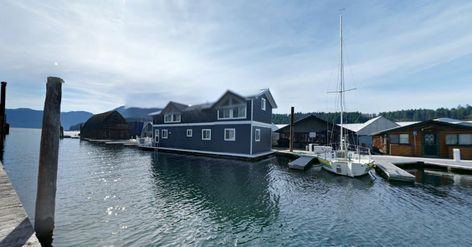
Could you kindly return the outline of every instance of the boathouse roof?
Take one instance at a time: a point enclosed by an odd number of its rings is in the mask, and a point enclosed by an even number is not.
[[[409,125],[396,127],[377,132],[372,134],[373,135],[378,135],[385,134],[392,131],[403,130],[407,130],[407,129],[419,127],[423,125],[432,124],[440,125],[444,126],[457,128],[462,129],[472,129],[472,124],[468,121],[463,121],[459,120],[455,121],[444,121],[444,119],[439,118],[437,119],[433,119],[419,122],[412,124]]]

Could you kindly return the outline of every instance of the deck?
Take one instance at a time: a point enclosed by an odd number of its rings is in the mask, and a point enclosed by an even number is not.
[[[17,246],[41,246],[35,234],[34,229],[11,183],[10,183],[2,163],[0,163],[0,247],[6,246],[10,247]]]

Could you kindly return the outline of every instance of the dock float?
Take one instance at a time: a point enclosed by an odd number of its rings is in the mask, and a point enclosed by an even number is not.
[[[36,236],[34,229],[12,185],[9,180],[1,162],[0,163],[0,246],[41,246],[39,241]]]
[[[389,181],[405,182],[409,182],[413,183],[417,180],[415,176],[400,168],[393,164],[392,162],[383,160],[381,161],[375,160],[376,167],[376,171],[379,172]]]
[[[289,168],[291,169],[304,170],[306,169],[311,165],[313,160],[317,158],[314,156],[300,156],[300,157],[288,163]]]

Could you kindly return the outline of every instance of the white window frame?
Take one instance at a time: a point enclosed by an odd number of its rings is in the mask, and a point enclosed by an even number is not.
[[[255,135],[254,133],[255,138],[255,142],[260,142],[261,138],[261,129],[257,128],[255,130]]]
[[[202,133],[201,138],[203,140],[211,140],[211,129],[202,129],[202,131],[201,135]],[[209,137],[208,138],[204,138],[204,132],[207,131],[209,132]]]
[[[247,105],[245,104],[239,104],[237,105],[227,106],[219,108],[217,111],[217,119],[219,120],[238,119],[246,119],[247,117]],[[234,117],[234,113],[233,109],[237,107],[238,108],[244,109],[244,116]],[[220,117],[220,111],[222,111],[223,110],[229,110],[229,116],[227,117]]]
[[[167,113],[165,114],[164,115],[164,123],[180,123],[181,121],[181,114],[179,113]],[[167,119],[167,117],[169,117],[170,115],[170,120]]]
[[[166,129],[162,129],[161,132],[161,138],[164,139],[168,139],[168,130]]]
[[[265,98],[261,98],[261,109],[264,111],[266,111],[266,99]]]
[[[240,119],[246,119],[247,117],[247,102],[245,101],[241,103],[239,100],[234,100],[233,98],[230,98],[228,99],[229,105],[225,105],[220,107],[217,111],[217,120]],[[239,113],[239,108],[244,109],[244,116],[235,117],[234,114],[233,108],[238,108],[238,115]],[[222,110],[228,110],[229,112],[229,116],[227,117],[220,117],[220,111],[224,111]]]
[[[193,130],[191,129],[186,129],[186,137],[192,137],[193,135]]]
[[[225,128],[224,131],[224,141],[235,141],[236,139],[236,132],[235,128]],[[226,132],[229,131],[233,131],[233,133],[234,133],[232,138],[226,138]]]

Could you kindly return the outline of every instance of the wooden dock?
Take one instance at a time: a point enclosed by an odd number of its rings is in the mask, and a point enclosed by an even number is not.
[[[1,162],[0,163],[0,247],[29,246],[41,246],[37,238],[32,225],[12,185],[9,180]]]
[[[304,170],[308,168],[312,163],[313,160],[317,159],[316,157],[312,156],[300,156],[300,157],[288,163],[289,168],[291,169]]]

